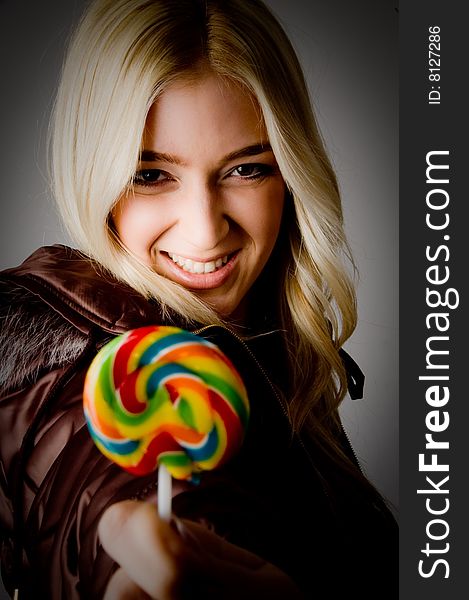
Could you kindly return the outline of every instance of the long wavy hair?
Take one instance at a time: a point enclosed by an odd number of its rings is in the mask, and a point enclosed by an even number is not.
[[[280,256],[277,266],[277,321],[291,350],[288,358],[293,391],[286,402],[293,429],[300,430],[306,421],[333,456],[341,455],[335,439],[340,427],[338,407],[346,392],[346,374],[338,350],[356,326],[356,296],[351,276],[354,268],[345,237],[338,185],[317,126],[301,66],[286,33],[267,6],[260,0],[96,0],[89,5],[71,40],[63,71],[54,112],[51,149],[53,188],[61,214],[79,248],[133,288],[200,324],[219,323],[221,318],[187,290],[155,273],[121,245],[110,223],[110,214],[120,196],[130,185],[138,164],[145,121],[150,107],[169,85],[197,72],[200,65],[243,86],[257,99],[273,151],[288,191],[288,209],[285,213]]]

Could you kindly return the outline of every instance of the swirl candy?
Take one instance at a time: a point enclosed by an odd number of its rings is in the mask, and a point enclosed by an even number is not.
[[[196,479],[199,471],[213,469],[225,462],[240,448],[249,417],[249,407],[247,395],[243,382],[232,364],[217,346],[196,335],[175,327],[151,326],[132,330],[114,339],[101,349],[91,364],[86,377],[84,392],[84,412],[93,440],[104,455],[131,473],[141,475],[149,473],[163,463],[171,475],[178,479]]]

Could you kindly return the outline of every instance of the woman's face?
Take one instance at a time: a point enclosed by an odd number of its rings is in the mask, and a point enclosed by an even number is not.
[[[120,199],[113,213],[113,220],[121,240],[129,250],[150,265],[161,275],[191,290],[223,316],[242,314],[242,301],[264,267],[272,251],[280,229],[285,192],[285,186],[269,143],[259,110],[251,95],[236,85],[215,75],[207,74],[194,83],[176,82],[166,90],[152,107],[147,119],[139,168],[134,179],[134,189]]]

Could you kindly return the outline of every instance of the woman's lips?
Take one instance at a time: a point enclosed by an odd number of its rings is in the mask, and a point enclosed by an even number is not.
[[[194,290],[204,290],[213,289],[221,286],[227,281],[236,265],[239,252],[239,250],[228,255],[228,261],[216,270],[209,273],[193,273],[185,270],[171,259],[166,251],[160,251],[159,256],[163,260],[164,275],[168,274],[168,278],[175,282],[180,284],[187,288]],[[208,263],[213,261],[204,261]],[[193,261],[196,262],[204,262],[202,261]]]

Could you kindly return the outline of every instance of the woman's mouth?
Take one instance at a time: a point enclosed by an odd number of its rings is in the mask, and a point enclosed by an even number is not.
[[[186,272],[197,274],[202,274],[215,272],[228,262],[229,258],[229,254],[215,260],[204,262],[195,261],[169,252],[168,255],[172,261],[182,268]]]
[[[240,251],[236,251],[204,261],[189,258],[170,252],[160,251],[159,255],[163,258],[165,275],[172,280],[180,284],[189,289],[195,290],[212,289],[222,286],[228,279],[237,263],[237,259]]]

